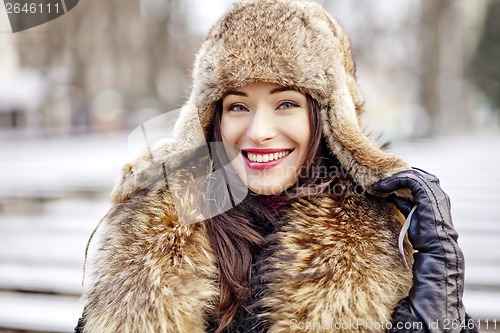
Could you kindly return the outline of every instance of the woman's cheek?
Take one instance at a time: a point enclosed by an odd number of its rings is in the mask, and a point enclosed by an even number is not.
[[[226,141],[230,143],[236,144],[241,136],[241,124],[237,121],[235,121],[231,119],[225,119],[225,117],[223,117],[221,121],[221,132],[223,140]]]

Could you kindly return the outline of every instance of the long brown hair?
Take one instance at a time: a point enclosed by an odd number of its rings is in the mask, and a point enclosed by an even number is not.
[[[228,165],[228,159],[221,145],[213,145],[211,151],[212,159],[217,170],[224,170],[223,174],[224,179],[213,178],[209,196],[211,196],[212,210],[221,211],[220,214],[211,214],[206,223],[208,236],[216,256],[220,274],[219,278],[220,298],[213,314],[218,321],[219,325],[216,333],[222,332],[229,327],[238,309],[250,295],[250,289],[252,261],[252,252],[264,246],[266,241],[253,227],[249,212],[253,212],[261,216],[268,221],[274,220],[274,216],[266,209],[262,207],[263,203],[259,200],[255,200],[256,194],[250,192],[246,199],[229,210],[223,211],[221,202],[233,201],[228,196],[227,191],[213,190],[221,184],[238,184],[238,175],[227,168],[222,168],[222,165]],[[316,167],[326,162],[336,163],[336,159],[330,154],[322,137],[322,128],[319,104],[307,94],[311,135],[309,148],[302,168],[307,171],[305,177],[300,177],[295,185],[290,188],[284,195],[288,198],[317,195],[323,192],[334,179],[321,172],[310,172],[306,170],[321,169]],[[214,116],[209,127],[209,142],[222,142],[221,127],[222,101],[216,104]]]

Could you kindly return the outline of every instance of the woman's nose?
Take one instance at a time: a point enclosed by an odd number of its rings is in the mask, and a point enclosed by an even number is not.
[[[265,108],[259,108],[254,114],[250,125],[247,134],[251,141],[257,145],[264,143],[266,141],[276,137],[277,133],[275,121],[272,116],[272,110],[268,110]]]

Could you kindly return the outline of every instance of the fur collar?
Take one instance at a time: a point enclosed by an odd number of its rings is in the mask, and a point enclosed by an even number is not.
[[[264,311],[259,320],[263,321],[269,332],[288,332],[321,325],[359,325],[348,331],[365,332],[384,332],[376,326],[390,321],[392,310],[400,299],[406,296],[411,286],[412,272],[406,270],[399,254],[397,242],[402,216],[394,207],[385,200],[365,195],[353,194],[340,203],[325,195],[314,199],[296,199],[280,209],[284,216],[284,224],[269,236],[264,261],[259,263],[258,279],[265,282],[265,291],[261,300]],[[186,192],[181,212],[171,196],[176,184],[170,184],[173,189],[155,188],[139,190],[114,206],[101,224],[97,254],[91,262],[93,266],[84,297],[86,302],[86,317],[85,332],[163,333],[176,332],[205,332],[207,316],[218,298],[217,270],[216,261],[205,231],[205,222],[188,224],[180,223],[179,214],[194,221],[199,220],[196,194]],[[407,259],[411,262],[410,247],[406,244]]]

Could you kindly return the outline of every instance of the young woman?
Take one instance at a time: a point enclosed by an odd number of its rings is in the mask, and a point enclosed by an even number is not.
[[[193,75],[193,89],[177,123],[174,138],[158,142],[134,163],[126,165],[112,195],[114,205],[101,223],[98,249],[84,295],[85,309],[76,332],[292,332],[296,331],[397,332],[476,332],[473,322],[467,317],[461,301],[463,289],[463,259],[449,213],[449,201],[434,176],[408,166],[399,156],[386,153],[373,145],[360,129],[358,118],[365,106],[357,84],[349,42],[342,28],[318,4],[283,0],[248,0],[235,5],[211,30],[197,57]],[[409,222],[408,239],[403,237]]]

